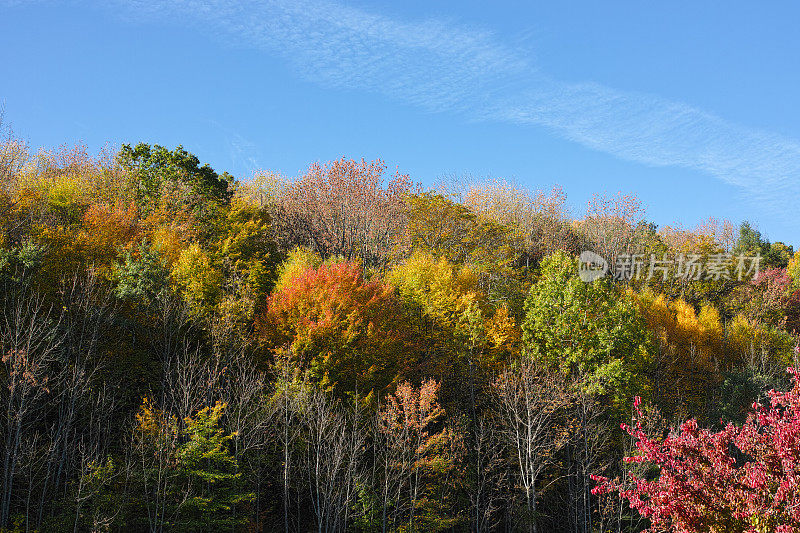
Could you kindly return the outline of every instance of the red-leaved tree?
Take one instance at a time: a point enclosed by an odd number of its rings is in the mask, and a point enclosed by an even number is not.
[[[717,432],[699,428],[693,419],[682,424],[679,431],[661,439],[647,435],[641,425],[640,399],[634,401],[638,414],[635,426],[622,426],[637,441],[638,454],[624,459],[629,463],[640,463],[656,470],[655,475],[644,478],[629,473],[624,480],[592,476],[598,484],[592,491],[597,495],[617,493],[652,524],[650,531],[685,533],[699,531],[762,533],[771,532],[786,533],[800,531],[800,377],[798,369],[790,368],[794,384],[789,392],[771,391],[769,405],[755,404],[745,424],[740,427],[731,424]]]

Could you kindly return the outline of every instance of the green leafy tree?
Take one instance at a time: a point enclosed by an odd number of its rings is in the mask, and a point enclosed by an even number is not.
[[[226,405],[218,402],[212,407],[207,407],[182,421],[158,409],[146,398],[137,414],[132,443],[133,472],[132,487],[139,492],[139,497],[132,502],[129,515],[130,525],[142,526],[145,518],[150,531],[232,531],[245,522],[248,515],[246,507],[254,495],[245,489],[238,465],[231,451],[232,435],[221,428],[221,421]]]
[[[758,255],[762,256],[762,268],[786,268],[793,256],[794,252],[793,247],[781,242],[772,243],[758,230],[747,221],[740,224],[739,235],[733,254],[739,255],[754,256]]]
[[[739,234],[734,251],[735,254],[753,255],[759,254],[763,256],[769,249],[769,242],[763,238],[761,232],[752,226],[750,222],[744,220],[739,227]]]
[[[177,196],[176,200],[187,205],[196,214],[208,210],[208,204],[229,204],[232,194],[233,177],[226,173],[220,175],[207,164],[201,166],[198,158],[179,146],[171,151],[163,146],[140,143],[133,147],[128,144],[123,145],[118,155],[118,160],[122,168],[134,174],[138,180],[136,196],[143,214],[148,215],[160,207],[164,200]]]
[[[784,243],[779,241],[770,245],[770,248],[765,257],[765,263],[768,267],[779,268],[786,268],[793,257],[794,253],[793,246]]]
[[[611,395],[617,402],[630,398],[635,375],[645,361],[647,337],[645,324],[628,298],[604,278],[586,284],[578,278],[577,261],[562,252],[558,252],[543,260],[540,280],[532,286],[525,304],[526,318],[522,325],[524,353],[581,380],[589,392]]]
[[[119,514],[123,493],[117,485],[120,477],[120,471],[110,455],[104,460],[89,461],[83,464],[73,490],[75,503],[75,512],[74,529],[96,531],[110,528]]]
[[[31,240],[26,240],[19,245],[8,248],[0,248],[0,277],[4,278],[17,277],[32,273],[41,266],[44,257],[47,251],[45,247]]]
[[[754,402],[762,402],[767,399],[769,390],[781,390],[789,386],[789,380],[786,375],[778,375],[778,372],[769,372],[765,370],[750,367],[735,369],[726,373],[715,391],[717,400],[709,404],[710,409],[709,422],[715,424],[720,423],[724,425],[730,422],[740,425],[744,423]]]

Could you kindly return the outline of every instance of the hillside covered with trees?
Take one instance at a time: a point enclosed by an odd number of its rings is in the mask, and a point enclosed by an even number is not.
[[[800,460],[800,400],[787,367],[796,367],[800,324],[800,255],[783,242],[771,243],[750,224],[710,220],[697,228],[655,227],[633,195],[596,196],[581,213],[570,213],[563,190],[533,191],[504,181],[460,182],[429,189],[378,161],[342,159],[312,165],[297,179],[266,172],[238,179],[213,169],[185,150],[138,143],[92,157],[81,147],[34,153],[11,136],[0,145],[0,531],[287,531],[352,532],[513,531],[541,532],[672,531],[800,531],[795,463]],[[578,256],[587,249],[604,258],[612,272],[589,283],[581,279]]]

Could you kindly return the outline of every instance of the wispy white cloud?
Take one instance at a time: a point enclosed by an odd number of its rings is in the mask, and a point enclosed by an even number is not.
[[[234,172],[237,177],[242,177],[247,174],[251,174],[265,167],[257,159],[258,148],[256,144],[236,131],[224,125],[217,120],[209,119],[207,122],[211,130],[215,131],[221,138],[221,143],[225,147],[230,163],[229,171]]]
[[[653,166],[677,166],[700,171],[740,188],[773,214],[787,220],[792,213],[789,208],[800,192],[800,141],[741,126],[693,107],[656,96],[618,90],[594,83],[566,83],[540,72],[524,51],[505,45],[500,37],[482,29],[444,20],[404,21],[333,2],[300,0],[242,1],[219,0],[119,1],[113,9],[138,18],[174,19],[178,24],[193,23],[235,45],[254,47],[281,57],[302,77],[325,86],[373,91],[436,112],[455,112],[470,120],[487,120],[545,127],[562,137],[621,158]]]
[[[655,166],[677,166],[701,171],[740,188],[772,212],[786,219],[791,213],[789,207],[800,190],[800,142],[768,132],[740,126],[693,107],[654,96],[620,91],[595,84],[571,84],[549,81],[532,90],[511,97],[495,107],[494,116],[516,123],[543,125],[565,137],[594,149],[612,154],[621,158]]]
[[[497,45],[492,35],[478,28],[460,27],[436,19],[407,23],[347,6],[327,2],[281,1],[176,0],[164,2],[140,0],[134,3],[120,2],[117,6],[130,16],[163,20],[171,18],[182,23],[191,22],[211,29],[225,41],[257,47],[284,58],[291,67],[305,79],[331,87],[354,88],[380,92],[435,111],[454,110],[468,111],[489,95],[503,90],[503,85],[531,70],[531,65],[512,51]]]
[[[257,148],[255,144],[238,134],[233,133],[228,139],[228,154],[235,168],[245,168],[250,174],[264,167],[258,161],[254,154]]]

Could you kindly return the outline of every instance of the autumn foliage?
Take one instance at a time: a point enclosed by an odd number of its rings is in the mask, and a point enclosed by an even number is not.
[[[401,361],[401,351],[409,339],[402,320],[400,306],[391,287],[377,281],[367,281],[360,266],[352,261],[305,269],[294,276],[276,293],[270,297],[266,313],[259,319],[258,327],[269,343],[275,346],[288,345],[296,361],[326,388],[332,388],[340,391],[358,391],[364,395],[389,384]]]
[[[651,478],[631,475],[622,482],[595,476],[599,486],[593,490],[596,495],[615,491],[635,509],[651,521],[651,531],[673,531],[680,533],[703,531],[739,531],[753,533],[772,531],[787,533],[797,531],[800,526],[800,495],[798,491],[800,456],[800,383],[797,369],[789,368],[795,384],[788,392],[770,392],[768,405],[754,404],[753,411],[743,426],[729,425],[717,432],[699,428],[696,420],[689,420],[682,424],[679,430],[663,439],[646,434],[639,422],[623,428],[637,441],[637,453],[625,459],[628,463],[642,463],[654,467],[657,473]],[[641,418],[640,402],[637,398],[637,412]]]
[[[446,413],[438,401],[439,383],[430,379],[425,381],[417,388],[406,382],[400,384],[394,394],[388,396],[384,410],[379,413],[378,430],[388,449],[385,466],[388,474],[396,477],[401,482],[391,490],[397,493],[391,511],[392,522],[401,528],[407,525],[409,530],[422,529],[429,531],[440,531],[457,522],[452,515],[448,516],[448,497],[452,492],[448,487],[450,476],[458,475],[458,468],[460,436],[441,426]],[[396,495],[386,494],[388,499]]]
[[[797,471],[800,384],[787,391],[785,368],[800,360],[800,258],[788,244],[770,242],[752,225],[710,220],[692,229],[655,226],[635,195],[594,196],[585,213],[575,220],[561,188],[539,191],[500,179],[427,190],[379,160],[341,159],[313,165],[294,178],[263,170],[251,178],[221,174],[181,147],[137,144],[91,156],[85,147],[34,152],[13,137],[0,144],[0,531],[297,531],[344,532],[511,531],[577,533],[653,531],[798,531]],[[701,263],[721,254],[761,254],[761,275],[752,279],[580,279],[576,255],[588,249],[613,258],[692,255]],[[637,394],[636,421],[621,431]]]
[[[276,219],[296,243],[301,243],[310,247],[324,258],[339,255],[348,260],[363,259],[368,266],[385,265],[400,243],[398,239],[405,222],[404,196],[413,189],[409,177],[398,172],[384,185],[385,164],[381,160],[369,161],[341,159],[325,164],[314,163],[303,176],[283,189],[277,199],[281,213]]]

